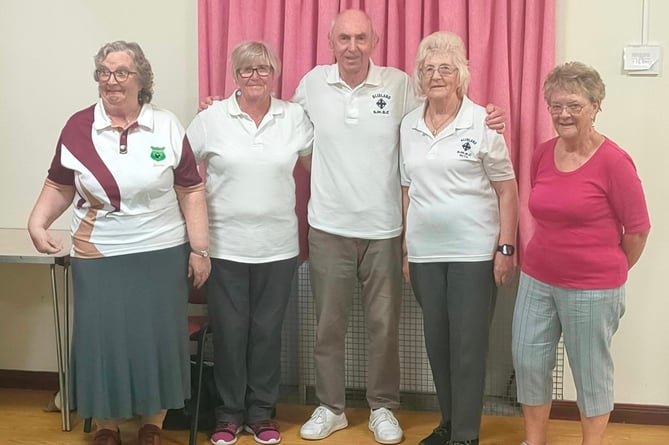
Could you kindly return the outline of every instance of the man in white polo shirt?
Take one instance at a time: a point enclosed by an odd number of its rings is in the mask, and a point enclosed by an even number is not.
[[[395,444],[402,440],[403,432],[391,410],[399,408],[400,365],[399,360],[399,321],[401,308],[402,264],[401,238],[402,224],[398,158],[399,126],[404,115],[419,104],[407,74],[394,68],[376,66],[369,60],[378,39],[369,16],[360,10],[346,10],[336,17],[330,30],[329,41],[337,63],[333,65],[318,66],[305,75],[298,86],[293,100],[304,107],[314,126],[314,139],[311,174],[311,196],[308,207],[311,278],[315,301],[317,328],[314,356],[316,372],[316,395],[320,405],[301,429],[301,438],[315,440],[324,438],[348,425],[345,413],[345,337],[351,298],[359,279],[362,284],[362,295],[370,338],[367,377],[367,400],[371,410],[369,427],[378,443]],[[497,111],[494,121],[503,129],[504,113]]]

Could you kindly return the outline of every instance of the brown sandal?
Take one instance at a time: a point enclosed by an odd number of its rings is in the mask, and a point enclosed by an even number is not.
[[[140,429],[138,434],[139,438],[139,445],[161,445],[161,435],[162,429],[155,425],[151,424],[144,424]]]
[[[117,429],[116,431],[108,429],[101,429],[96,432],[93,440],[92,445],[121,445],[120,433]]]

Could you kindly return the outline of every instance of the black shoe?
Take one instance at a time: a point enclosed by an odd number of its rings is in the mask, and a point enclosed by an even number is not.
[[[479,440],[477,437],[476,439],[472,439],[463,441],[450,441],[450,439],[447,443],[447,445],[477,445],[479,444]]]
[[[433,431],[430,435],[420,441],[418,445],[446,445],[450,440],[451,435],[450,426],[450,422],[444,426],[440,425],[436,428]]]

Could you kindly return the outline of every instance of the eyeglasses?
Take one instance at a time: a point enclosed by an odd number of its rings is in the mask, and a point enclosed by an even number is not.
[[[116,82],[120,83],[124,82],[128,79],[130,75],[135,75],[138,73],[122,69],[114,71],[110,71],[106,69],[97,69],[96,73],[98,80],[106,82],[110,80],[111,76],[113,75],[116,81]]]
[[[454,74],[458,69],[450,65],[443,64],[436,67],[432,65],[428,65],[423,67],[421,71],[424,77],[431,77],[437,72],[443,76],[449,76]]]
[[[251,78],[256,71],[259,77],[267,77],[271,74],[272,70],[271,66],[265,65],[261,65],[256,67],[246,67],[238,70],[238,73],[241,78]]]
[[[547,107],[552,116],[558,116],[562,114],[563,110],[566,110],[569,115],[579,115],[584,107],[584,105],[577,103],[572,103],[570,104],[552,104]]]

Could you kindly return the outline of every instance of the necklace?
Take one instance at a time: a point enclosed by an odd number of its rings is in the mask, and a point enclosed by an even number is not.
[[[133,111],[131,114],[127,115],[126,115],[125,119],[126,123],[126,127],[130,125],[132,123],[136,121],[139,115],[139,111]]]
[[[452,116],[447,116],[442,122],[437,125],[435,123],[432,116],[428,113],[426,113],[426,114],[429,119],[431,128],[431,132],[433,136],[436,136],[441,129],[448,123],[452,120]]]
[[[434,117],[433,115],[429,113],[430,108],[430,104],[426,107],[424,120],[427,127],[427,118],[429,118],[431,129],[428,125],[428,128],[431,132],[434,137],[444,128],[454,120],[458,113],[462,104],[462,99],[456,105],[455,110],[448,106],[447,109],[451,108],[451,112],[444,117],[439,124],[435,124]]]

